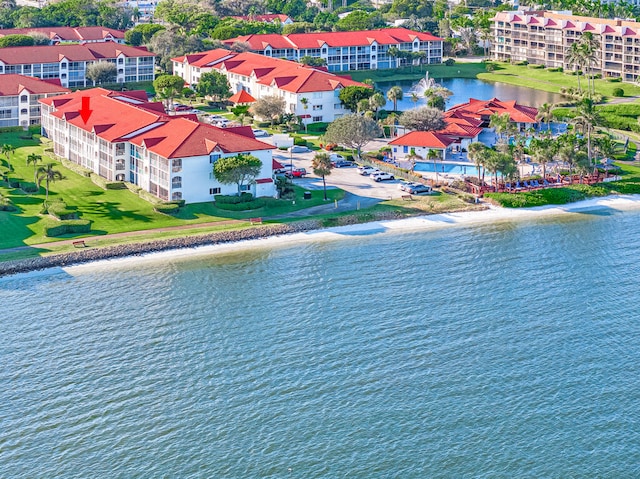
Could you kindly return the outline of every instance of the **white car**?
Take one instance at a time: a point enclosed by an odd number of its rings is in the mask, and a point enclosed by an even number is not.
[[[358,167],[358,171],[361,175],[365,176],[369,176],[372,174],[381,171],[377,168],[369,166],[360,166],[362,167]]]
[[[252,129],[253,133],[256,138],[259,137],[265,137],[270,136],[268,132],[264,130],[260,129]]]
[[[341,155],[336,153],[332,153],[329,157],[330,161],[334,162],[341,161],[345,160],[344,156]]]
[[[377,182],[378,182],[386,180],[394,180],[395,178],[392,174],[385,172],[380,171],[375,173],[370,174],[370,178]]]
[[[289,147],[287,150],[292,153],[300,153],[309,152],[310,150],[308,147],[299,145],[296,145]]]

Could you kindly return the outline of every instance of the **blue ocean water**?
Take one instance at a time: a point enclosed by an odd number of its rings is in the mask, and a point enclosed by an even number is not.
[[[417,231],[395,231],[366,235],[346,233],[338,240],[315,239],[283,245],[194,256],[162,256],[152,261],[127,260],[0,279],[0,478],[164,477],[268,478],[603,477],[632,478],[640,476],[640,343],[637,242],[640,231],[640,213],[603,208],[562,216]]]

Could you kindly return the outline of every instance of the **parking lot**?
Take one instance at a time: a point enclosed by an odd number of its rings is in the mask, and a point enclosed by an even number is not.
[[[355,167],[346,167],[344,168],[333,168],[330,175],[326,177],[327,188],[336,187],[358,196],[380,200],[399,198],[405,193],[398,188],[399,180],[392,180],[376,182],[368,177],[360,175]],[[311,165],[312,159],[316,152],[298,153],[291,154],[280,150],[275,150],[273,155],[274,159],[283,164],[293,163],[294,168],[304,167],[309,174],[304,178],[297,178],[293,181],[298,185],[309,190],[323,189],[322,179],[314,175]]]

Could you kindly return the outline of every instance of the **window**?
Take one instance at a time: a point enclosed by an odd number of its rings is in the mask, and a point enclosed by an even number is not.
[[[239,191],[249,191],[251,186],[252,185],[246,184],[248,185],[241,185],[239,189],[241,190]]]
[[[214,164],[219,158],[220,160],[220,154],[211,154],[210,157],[210,164]]]
[[[321,116],[314,116],[312,119],[313,122],[322,122],[323,117]]]
[[[28,95],[21,95],[20,100],[22,102],[27,102],[28,100]]]
[[[182,186],[182,180],[180,176],[177,176],[172,178],[172,188],[176,189],[177,188],[181,188]]]
[[[182,198],[182,192],[173,192],[172,195],[172,200],[181,200]]]
[[[313,105],[313,111],[318,111],[323,109],[323,105]]]
[[[180,172],[182,169],[182,159],[173,159],[172,162],[172,171],[175,172]]]
[[[210,188],[209,190],[209,194],[212,195],[220,194],[221,192],[221,188],[219,187],[215,187],[217,188]]]
[[[68,63],[64,62],[62,63],[61,64],[61,69],[65,69],[67,68],[67,64]]]
[[[403,146],[403,153],[408,153],[408,146]]]
[[[124,61],[123,58],[119,58],[118,60],[118,64],[123,64]]]
[[[21,114],[27,114],[28,112],[29,111],[25,108],[23,109],[21,109]]]

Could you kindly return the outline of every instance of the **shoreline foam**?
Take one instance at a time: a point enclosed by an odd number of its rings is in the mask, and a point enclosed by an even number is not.
[[[236,251],[241,248],[272,247],[279,244],[288,244],[298,241],[309,241],[351,238],[355,235],[366,235],[393,232],[420,231],[498,222],[503,221],[532,220],[568,214],[601,210],[626,211],[640,210],[640,195],[621,195],[595,198],[564,205],[551,205],[529,208],[513,209],[494,207],[478,211],[466,211],[416,216],[405,218],[382,218],[371,222],[324,228],[318,220],[310,220],[287,224],[266,225],[256,228],[219,232],[196,236],[189,236],[149,242],[105,247],[0,263],[0,277],[52,268],[67,268],[73,266],[118,261],[130,261],[134,258],[152,259],[200,254],[211,254],[215,252]]]

